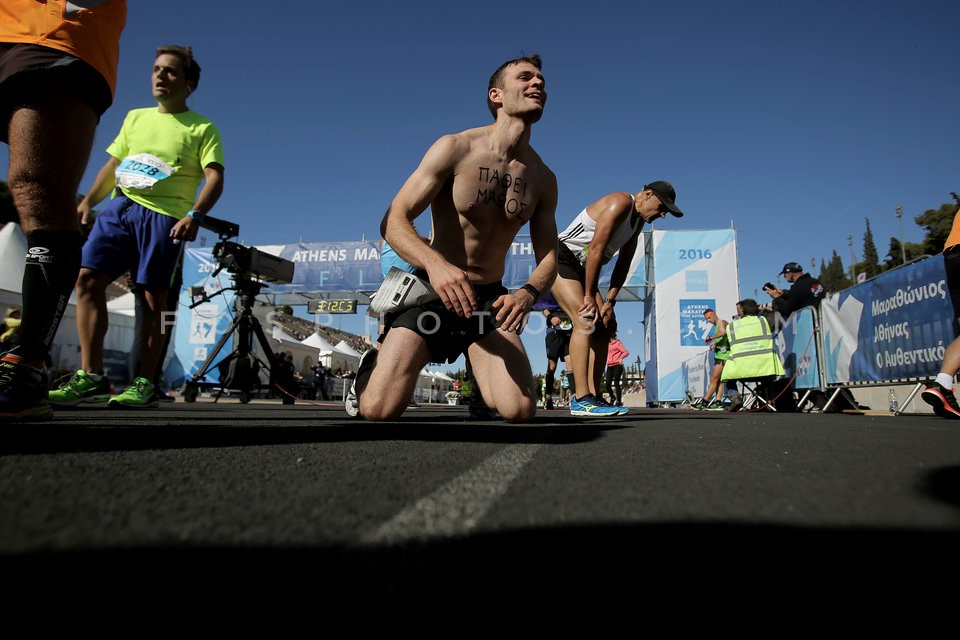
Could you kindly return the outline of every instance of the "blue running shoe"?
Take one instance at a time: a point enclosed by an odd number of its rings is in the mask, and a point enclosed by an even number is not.
[[[617,415],[626,415],[629,411],[629,409],[625,407],[616,405],[606,401],[604,398],[595,398],[594,399],[597,404],[604,407],[610,407],[617,410]]]
[[[587,394],[581,398],[572,397],[571,402],[571,407],[570,411],[572,416],[589,417],[607,417],[619,415],[619,408],[603,404],[596,397],[591,394]]]

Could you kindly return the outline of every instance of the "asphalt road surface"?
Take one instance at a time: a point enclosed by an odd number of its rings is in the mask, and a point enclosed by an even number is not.
[[[540,637],[589,628],[588,637],[623,636],[667,620],[671,634],[700,625],[713,630],[742,630],[774,611],[782,626],[752,628],[768,635],[817,621],[829,611],[863,631],[858,602],[869,602],[868,620],[884,628],[886,617],[911,606],[955,608],[960,535],[960,424],[928,414],[831,413],[817,414],[698,412],[680,409],[633,409],[628,416],[605,419],[572,418],[565,410],[541,411],[531,425],[470,421],[465,407],[426,406],[387,424],[350,419],[336,403],[239,402],[223,398],[219,402],[175,403],[152,410],[59,410],[50,424],[5,424],[0,431],[0,563],[9,623],[22,612],[35,632],[91,631],[102,637],[374,637],[397,634],[433,637]]]

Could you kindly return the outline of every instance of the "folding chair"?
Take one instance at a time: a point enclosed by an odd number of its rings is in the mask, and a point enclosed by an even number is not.
[[[764,377],[748,379],[734,379],[740,389],[740,394],[743,401],[742,411],[758,409],[767,405],[766,409],[772,412],[777,411],[771,400],[770,389],[770,384],[777,376],[764,376]]]

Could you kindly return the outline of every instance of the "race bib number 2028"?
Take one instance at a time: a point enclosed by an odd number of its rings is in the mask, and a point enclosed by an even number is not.
[[[176,171],[160,159],[150,154],[143,153],[124,158],[115,171],[116,182],[121,188],[150,189],[158,182],[171,176]]]

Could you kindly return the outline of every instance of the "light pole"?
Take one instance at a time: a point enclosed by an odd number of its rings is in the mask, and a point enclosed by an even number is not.
[[[902,260],[902,264],[905,264],[906,261],[905,256],[905,249],[903,235],[903,223],[902,225],[903,208],[901,205],[897,205],[895,214],[899,222],[900,232],[900,243]]]
[[[851,264],[851,279],[855,285],[856,283],[855,266],[856,260],[855,255],[853,249],[853,240],[852,235],[848,235],[848,244],[850,248],[852,261]]]

